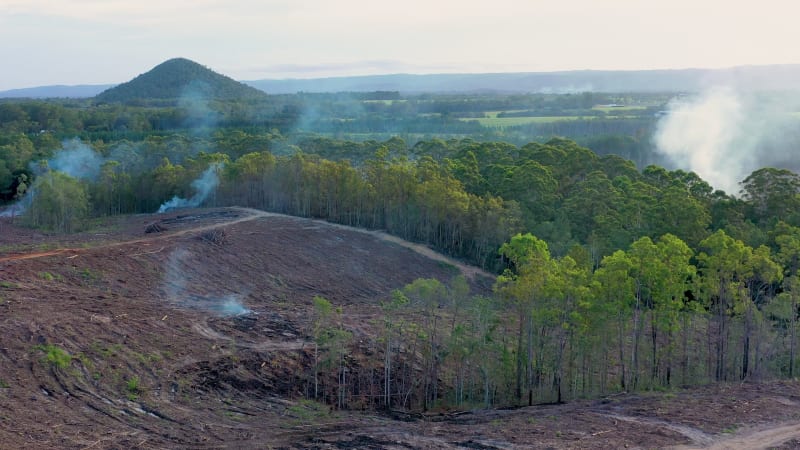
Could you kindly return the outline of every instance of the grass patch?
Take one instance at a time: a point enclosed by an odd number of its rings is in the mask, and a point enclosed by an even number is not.
[[[95,271],[89,268],[84,268],[78,272],[81,278],[82,278],[86,281],[93,281],[101,279],[103,277],[99,271]]]
[[[9,281],[0,281],[0,288],[9,289],[13,289],[17,287],[18,286],[14,283]]]
[[[243,414],[233,411],[227,410],[223,412],[224,416],[232,420],[239,422],[244,420],[245,416]]]
[[[132,377],[127,381],[126,386],[127,396],[128,400],[133,401],[137,400],[140,393],[141,393],[140,386],[140,381],[138,377]]]
[[[117,356],[122,349],[122,345],[120,344],[104,345],[98,341],[93,342],[91,347],[94,352],[98,354],[104,359],[111,357]]]
[[[596,105],[591,109],[597,111],[602,111],[607,113],[611,113],[621,111],[636,111],[648,109],[643,106],[606,106]]]
[[[531,124],[536,123],[550,123],[560,121],[568,121],[586,119],[590,119],[593,117],[573,116],[539,116],[535,117],[495,117],[473,118],[462,118],[461,121],[478,121],[483,127],[492,128],[500,128]]]
[[[5,389],[10,388],[10,385],[5,381],[1,379],[0,380],[0,389]]]
[[[62,281],[63,277],[59,274],[54,274],[50,272],[46,271],[42,271],[44,272],[40,272],[36,275],[41,279],[47,281],[51,281],[55,280]]]
[[[57,346],[50,344],[44,345],[37,345],[36,348],[45,353],[44,361],[58,368],[62,369],[67,368],[70,364],[72,357],[69,353]]]
[[[134,352],[134,356],[140,363],[145,364],[151,364],[159,362],[163,359],[159,353],[153,352],[148,354],[144,354],[136,352]]]
[[[304,399],[299,401],[298,403],[287,408],[287,413],[301,422],[306,422],[326,418],[330,416],[330,407],[324,404],[311,400]]]
[[[84,353],[79,353],[75,356],[89,372],[94,372],[95,368],[93,361]]]
[[[734,424],[722,430],[722,433],[725,434],[733,434],[737,431],[738,427],[738,426]]]
[[[471,118],[459,118],[459,120],[467,122],[472,121],[478,121],[480,125],[486,128],[503,128],[534,124],[540,124],[569,121],[587,121],[599,119],[636,119],[640,116],[625,114],[626,108],[610,108],[611,111],[605,115],[571,115],[549,116],[500,117],[497,117],[499,113],[505,112],[512,113],[518,111],[491,111],[485,112],[485,117]],[[635,109],[641,109],[641,107],[631,107],[626,110]],[[620,114],[614,114],[615,112]]]

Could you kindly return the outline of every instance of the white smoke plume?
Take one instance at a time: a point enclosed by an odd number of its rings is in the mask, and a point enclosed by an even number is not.
[[[253,312],[244,306],[238,296],[232,295],[227,295],[224,299],[215,309],[218,313],[224,316],[235,316],[251,314]]]
[[[796,138],[799,121],[791,115],[797,106],[790,100],[785,101],[774,95],[751,93],[743,94],[725,86],[709,90],[695,97],[674,99],[669,103],[668,112],[660,121],[654,138],[657,150],[671,160],[672,164],[678,168],[695,172],[715,188],[723,190],[728,194],[735,195],[739,193],[739,183],[755,170],[768,166],[796,169]]]
[[[62,147],[44,164],[31,163],[29,167],[31,171],[39,175],[48,170],[60,171],[74,178],[89,181],[96,181],[102,166],[106,159],[77,138],[62,141]],[[29,187],[26,193],[19,201],[0,211],[0,217],[9,217],[23,215],[35,196],[35,190],[31,187],[29,179]]]
[[[210,105],[210,100],[213,96],[210,86],[205,82],[194,80],[189,83],[182,91],[178,101],[178,106],[184,110],[186,114],[186,118],[183,125],[189,129],[192,135],[199,137],[208,137],[216,127],[219,120],[219,113],[213,110]]]
[[[192,266],[199,263],[192,260],[193,256],[188,250],[180,248],[171,253],[164,269],[163,289],[171,303],[187,308],[207,310],[220,316],[235,316],[251,314],[251,310],[244,306],[240,295],[234,294],[209,295],[192,292],[193,287],[203,287],[193,280]]]
[[[54,154],[47,164],[50,169],[62,172],[72,177],[89,181],[95,181],[99,175],[100,171],[105,159],[91,148],[76,138],[62,141],[62,148]]]
[[[196,191],[192,198],[186,199],[175,196],[170,200],[162,204],[157,212],[162,213],[172,209],[181,208],[197,207],[203,203],[219,185],[218,171],[223,167],[222,163],[213,163],[202,173],[200,177],[191,183],[192,188]]]

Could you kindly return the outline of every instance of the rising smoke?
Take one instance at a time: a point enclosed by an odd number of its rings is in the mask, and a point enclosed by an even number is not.
[[[83,143],[78,138],[62,141],[62,148],[47,162],[47,166],[52,170],[60,171],[72,177],[88,181],[95,181],[99,175],[102,165],[106,160],[91,148]]]
[[[761,167],[772,166],[797,170],[799,120],[791,114],[798,107],[792,99],[782,99],[776,95],[738,92],[731,87],[717,87],[691,98],[676,98],[669,103],[667,114],[659,121],[655,137],[655,144],[658,151],[669,159],[675,167],[695,172],[715,188],[732,195],[739,194],[739,183],[751,173]]]
[[[234,316],[252,314],[251,310],[244,306],[241,300],[242,296],[235,294],[227,294],[209,295],[205,293],[196,292],[197,288],[205,287],[194,281],[194,276],[200,276],[193,273],[193,268],[201,264],[193,259],[192,253],[185,249],[179,248],[171,253],[165,266],[163,284],[163,288],[169,301],[182,307],[209,311],[220,316]]]
[[[62,146],[52,157],[44,163],[31,163],[30,170],[38,176],[49,170],[60,171],[74,178],[89,181],[96,181],[102,166],[106,159],[78,139],[74,138],[62,141]],[[30,186],[23,197],[16,203],[0,212],[0,217],[10,217],[23,214],[30,205],[36,193],[35,186]]]
[[[183,126],[190,130],[192,136],[201,137],[208,137],[218,124],[219,118],[219,113],[213,110],[210,106],[209,98],[212,98],[211,87],[206,83],[201,81],[193,80],[182,90],[181,95],[178,100],[178,106],[185,111],[186,115]]]
[[[213,163],[202,173],[200,177],[191,183],[192,188],[196,191],[192,198],[186,199],[175,196],[170,200],[161,205],[157,213],[163,213],[171,209],[196,207],[202,204],[213,192],[219,185],[218,171],[222,168],[222,163]]]

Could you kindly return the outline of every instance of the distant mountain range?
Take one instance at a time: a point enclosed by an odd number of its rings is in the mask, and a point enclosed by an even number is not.
[[[699,69],[620,71],[595,71],[591,70],[554,72],[414,75],[403,74],[309,79],[263,80],[243,81],[247,84],[272,94],[303,92],[352,92],[397,91],[405,93],[441,93],[486,92],[509,93],[569,93],[593,91],[598,92],[696,92],[715,86],[724,85],[746,90],[800,90],[800,65],[770,65],[766,66],[744,66],[725,69]]]
[[[241,83],[270,94],[287,94],[299,92],[352,92],[397,91],[404,93],[474,93],[478,92],[513,93],[566,93],[591,91],[600,92],[695,92],[714,86],[723,85],[745,90],[800,90],[800,65],[743,66],[725,69],[697,69],[618,71],[595,71],[591,70],[552,72],[461,74],[438,74],[422,75],[400,74],[306,79],[268,79],[237,82],[186,59],[177,58],[166,62],[130,81],[110,89],[113,85],[46,86],[0,91],[0,97],[14,97],[45,98],[68,97],[76,98],[98,96],[98,101],[113,101],[143,95],[147,98],[173,98],[186,84],[187,80],[206,85],[216,97],[227,98],[258,95]]]
[[[113,84],[104,84],[100,85],[55,85],[24,88],[0,91],[0,98],[83,98],[92,97],[109,88],[116,86]]]

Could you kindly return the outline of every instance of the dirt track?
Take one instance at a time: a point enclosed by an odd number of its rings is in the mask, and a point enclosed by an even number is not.
[[[384,234],[244,209],[180,211],[160,216],[134,216],[117,220],[109,230],[64,237],[46,237],[2,223],[0,242],[14,248],[0,260],[0,448],[484,448],[767,448],[800,444],[800,382],[722,385],[664,394],[623,395],[600,400],[506,410],[416,416],[402,420],[377,414],[322,410],[300,401],[298,373],[309,346],[307,335],[311,297],[321,294],[343,309],[349,329],[357,336],[366,336],[379,299],[416,278],[433,276],[445,281],[460,271],[473,275],[473,289],[488,289],[481,272],[421,247]],[[226,297],[234,298],[253,313],[242,316],[220,316],[215,308]],[[65,368],[47,363],[43,349],[50,344],[70,353]],[[204,230],[225,230],[224,244],[201,239]],[[167,231],[143,235],[146,224],[162,220]],[[51,248],[34,248],[43,242]]]
[[[771,426],[764,429],[743,431],[728,438],[721,438],[711,442],[710,445],[699,447],[686,446],[676,447],[676,449],[693,450],[699,449],[720,450],[748,450],[771,449],[793,440],[800,439],[800,422],[777,426]]]

